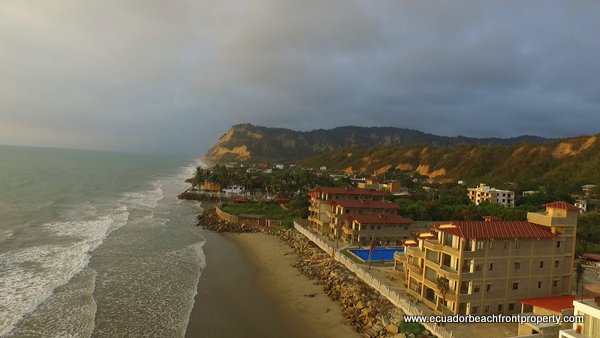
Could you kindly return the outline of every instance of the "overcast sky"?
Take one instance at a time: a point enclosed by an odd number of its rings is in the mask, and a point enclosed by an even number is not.
[[[0,144],[14,144],[136,151],[153,151],[201,154],[233,124],[248,122],[255,124],[304,130],[348,125],[405,127],[442,135],[493,136],[507,137],[525,134],[558,137],[600,133],[600,1],[431,1],[269,0],[161,1],[147,0],[47,1],[1,0],[0,5]]]

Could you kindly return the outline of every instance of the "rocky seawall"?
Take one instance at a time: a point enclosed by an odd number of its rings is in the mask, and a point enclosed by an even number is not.
[[[293,266],[317,285],[322,285],[324,293],[341,307],[346,324],[366,337],[415,337],[412,333],[403,334],[399,332],[403,314],[388,300],[350,271],[342,264],[334,260],[303,235],[294,230],[287,230],[275,227],[260,227],[243,224],[238,224],[220,219],[217,215],[214,208],[207,208],[198,218],[199,224],[209,231],[238,233],[253,232],[261,232],[277,236],[292,249],[296,257],[296,262]],[[430,337],[429,332],[425,331],[416,337]],[[304,295],[309,298],[315,295]]]

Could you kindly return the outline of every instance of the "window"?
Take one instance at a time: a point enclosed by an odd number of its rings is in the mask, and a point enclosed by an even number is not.
[[[476,265],[475,263],[475,271],[481,271],[482,269],[482,265],[481,263],[477,263]]]
[[[494,248],[493,247],[494,241],[492,240],[490,241],[489,242],[489,248],[490,250]]]
[[[487,292],[491,291],[491,284],[488,283],[486,286],[486,290]]]
[[[479,241],[479,240],[476,242],[476,246],[477,250],[482,250],[484,247],[484,243],[483,241]]]
[[[520,243],[518,239],[515,239],[514,249],[515,247],[515,249],[519,249],[520,245]]]
[[[479,292],[480,290],[480,285],[478,284],[474,284],[473,287],[473,292]]]
[[[490,262],[489,265],[489,271],[492,271],[493,269],[493,262]]]
[[[554,279],[556,280],[553,280],[553,287],[557,287],[558,285],[558,280]]]
[[[518,290],[519,284],[519,282],[513,282],[512,287],[513,290]]]
[[[471,314],[477,314],[478,312],[478,306],[472,306],[471,309]]]
[[[521,266],[521,262],[514,262],[514,268],[515,270],[519,270]]]
[[[488,313],[490,308],[490,305],[488,304],[487,303],[484,307],[484,313]]]
[[[498,312],[502,312],[503,310],[503,304],[498,304]]]
[[[508,241],[505,240],[504,243],[504,249],[508,249]]]
[[[515,303],[509,303],[508,307],[509,311],[513,311],[515,308]]]
[[[544,261],[540,261],[539,266],[540,269],[544,267]]]
[[[538,288],[541,288],[542,286],[542,282],[540,281],[539,280],[537,286],[538,284]]]
[[[559,248],[561,247],[561,241],[557,241],[556,243],[556,247]]]
[[[555,262],[555,268],[558,268],[559,266],[559,262],[561,261],[557,260]]]

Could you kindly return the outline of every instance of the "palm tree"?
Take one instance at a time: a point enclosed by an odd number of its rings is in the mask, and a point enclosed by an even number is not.
[[[580,289],[579,286],[581,282],[582,282],[584,269],[581,263],[582,262],[578,262],[576,266],[576,294],[579,293]],[[583,299],[583,290],[581,290],[581,291],[582,301]]]
[[[441,295],[442,301],[442,315],[444,314],[445,300],[446,295],[449,290],[449,281],[446,277],[440,276],[436,277],[436,282],[438,290]]]

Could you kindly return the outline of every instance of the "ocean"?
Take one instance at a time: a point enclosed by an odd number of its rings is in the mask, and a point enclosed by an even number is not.
[[[200,203],[178,200],[176,195],[188,187],[185,179],[191,177],[200,162],[187,157],[91,151],[0,146],[0,337],[9,337],[180,337],[184,336],[197,291],[198,282],[206,263],[203,249],[206,239],[199,227],[195,227],[196,217],[201,210]]]

